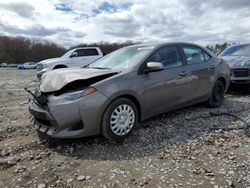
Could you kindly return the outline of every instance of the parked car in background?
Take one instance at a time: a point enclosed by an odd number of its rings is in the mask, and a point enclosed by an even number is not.
[[[26,69],[36,69],[37,68],[37,64],[34,62],[25,62],[27,63],[17,65],[17,69],[23,70]]]
[[[1,63],[1,67],[7,67],[7,63]]]
[[[15,69],[18,65],[19,64],[10,63],[12,64],[8,64],[7,66],[13,68],[15,67]]]
[[[151,44],[143,44],[130,46],[122,48],[107,55],[84,68],[67,69],[50,71],[43,76],[39,88],[33,95],[34,98],[29,101],[29,109],[34,118],[34,126],[39,131],[56,138],[72,138],[95,135],[100,133],[109,139],[117,142],[121,141],[127,137],[137,125],[137,123],[155,115],[197,103],[204,102],[211,107],[218,107],[222,104],[224,97],[224,93],[228,89],[230,72],[229,67],[220,59],[204,48],[194,44],[186,43],[155,43]]]
[[[62,57],[44,60],[38,63],[37,67],[39,72],[37,73],[37,77],[40,78],[44,73],[55,69],[73,67],[82,67],[87,65],[95,61],[103,56],[103,54],[100,48],[96,47],[86,47],[82,48],[76,48],[69,51],[62,56]]]
[[[238,45],[234,45],[227,48],[219,54],[219,58],[220,57],[225,60],[229,64],[231,71],[231,75],[230,79],[232,83],[237,84],[250,84],[250,44],[240,44]]]

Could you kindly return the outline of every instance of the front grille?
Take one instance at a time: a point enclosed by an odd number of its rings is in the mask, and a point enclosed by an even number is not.
[[[52,126],[50,121],[42,119],[36,118],[35,119],[36,121],[44,125],[48,126]]]
[[[41,105],[45,107],[46,107],[49,105],[47,104],[48,102],[47,96],[46,96],[42,94],[40,96],[36,97],[36,99],[35,100]]]
[[[46,119],[46,114],[42,112],[34,111],[36,110],[29,109],[30,113],[36,118],[41,119]]]
[[[250,73],[250,70],[248,69],[234,69],[233,72],[234,77],[249,77]]]

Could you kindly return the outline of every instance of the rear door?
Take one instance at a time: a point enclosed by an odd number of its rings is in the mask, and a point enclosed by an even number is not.
[[[186,70],[185,66],[184,66],[182,57],[178,46],[164,46],[154,52],[144,63],[144,67],[147,62],[160,62],[164,65],[165,69],[161,71],[157,72],[152,72],[148,74],[143,74],[144,84],[144,89],[143,93],[145,98],[147,113],[149,116],[164,112],[169,109],[177,107],[188,100],[189,100],[190,94],[191,80],[189,74]]]
[[[193,78],[192,80],[192,84],[190,88],[191,89],[193,90],[193,95],[194,99],[205,98],[209,95],[210,90],[212,86],[213,80],[213,76],[215,73],[216,60],[204,50],[196,46],[188,45],[182,45],[182,51],[184,58],[185,56],[186,66],[187,70],[190,72]]]
[[[71,62],[72,66],[77,67],[82,67],[91,63],[100,58],[101,56],[97,50],[98,49],[92,48],[87,48],[85,49],[78,49],[74,52],[76,52],[76,56],[72,58],[71,57]]]

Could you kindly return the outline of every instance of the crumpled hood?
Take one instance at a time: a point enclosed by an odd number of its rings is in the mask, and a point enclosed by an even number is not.
[[[42,78],[40,86],[40,91],[45,92],[53,92],[57,91],[61,89],[68,84],[75,81],[82,80],[87,80],[91,78],[98,77],[98,76],[111,75],[111,76],[117,73],[117,72],[110,70],[89,69],[87,67],[86,69],[82,68],[65,68],[63,69],[57,69],[49,72],[45,74]]]
[[[227,65],[228,63],[230,67],[236,67],[236,66],[238,67],[237,63],[238,64],[242,62],[244,62],[250,60],[250,57],[240,56],[235,57],[237,56],[222,56],[224,57],[220,57],[227,62]]]

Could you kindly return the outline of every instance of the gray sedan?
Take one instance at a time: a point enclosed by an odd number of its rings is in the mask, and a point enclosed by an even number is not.
[[[250,44],[241,44],[237,45],[234,45],[227,48],[219,54],[219,57],[223,59],[227,62],[230,67],[231,71],[231,77],[230,79],[233,84],[250,84]]]
[[[204,102],[211,107],[218,107],[222,104],[225,92],[229,85],[230,70],[223,60],[218,58],[204,48],[194,44],[186,43],[156,43],[152,44],[143,44],[130,46],[122,48],[100,59],[84,68],[64,69],[54,70],[43,75],[39,88],[37,89],[29,103],[29,109],[34,118],[34,127],[39,131],[56,138],[72,138],[88,136],[100,134],[111,140],[118,142],[124,140],[133,130],[137,126],[139,122],[161,113],[198,103]]]

